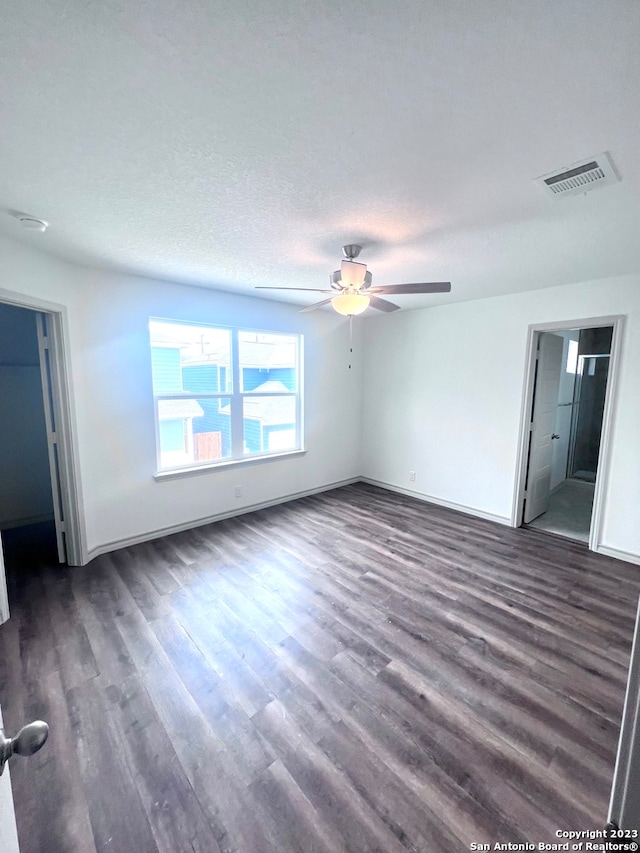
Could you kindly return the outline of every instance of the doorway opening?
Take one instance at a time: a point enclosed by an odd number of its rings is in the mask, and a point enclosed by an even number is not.
[[[527,526],[552,534],[587,543],[594,551],[598,544],[601,500],[608,453],[608,429],[612,409],[615,357],[620,336],[621,318],[603,318],[596,320],[536,327],[530,330],[530,361],[529,380],[525,393],[519,489],[516,499],[514,526]]]
[[[81,566],[86,562],[85,530],[81,513],[80,486],[77,473],[75,431],[71,403],[70,377],[66,341],[66,308],[54,303],[0,289],[0,310],[4,319],[0,341],[0,394],[0,443],[14,448],[15,455],[0,448],[0,624],[9,618],[9,604],[2,545],[6,538],[11,560],[14,551],[35,550],[42,556],[53,554],[55,560]]]
[[[57,557],[56,517],[60,520],[59,501],[59,480],[55,455],[50,459],[50,435],[53,429],[52,416],[48,413],[50,389],[50,370],[43,352],[43,339],[46,319],[36,311],[0,302],[0,471],[0,531],[7,568],[32,554],[35,542],[50,557]],[[57,556],[60,561],[65,561],[64,534],[61,529],[60,552]]]

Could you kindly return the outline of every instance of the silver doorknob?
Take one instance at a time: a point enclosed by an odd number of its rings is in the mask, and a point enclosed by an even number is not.
[[[14,754],[25,756],[31,755],[38,751],[44,745],[47,740],[49,732],[49,727],[46,722],[38,720],[24,726],[17,734],[14,738],[5,738],[0,729],[0,775],[2,775],[5,765],[9,758]]]
[[[555,433],[551,435],[551,439],[560,439],[560,435]]]

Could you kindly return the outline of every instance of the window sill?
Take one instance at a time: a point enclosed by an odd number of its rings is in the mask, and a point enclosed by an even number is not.
[[[213,471],[247,466],[305,455],[307,451],[303,449],[301,450],[287,451],[279,453],[268,454],[240,459],[230,460],[181,468],[171,469],[160,471],[153,475],[156,481],[161,481],[178,478],[187,477],[198,474],[209,473]]]

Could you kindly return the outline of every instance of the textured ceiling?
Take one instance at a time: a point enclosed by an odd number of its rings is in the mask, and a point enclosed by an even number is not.
[[[445,279],[453,282],[451,296],[398,297],[403,308],[442,303],[640,271],[640,50],[640,4],[634,0],[539,0],[533,4],[515,0],[396,0],[303,2],[123,0],[4,0],[0,9],[0,230],[51,252],[82,263],[245,293],[257,284],[326,287],[329,272],[338,266],[342,243],[361,242],[376,284]],[[605,150],[610,151],[623,182],[576,197],[546,199],[534,178]],[[25,233],[8,212],[24,211],[51,222],[45,235]],[[270,296],[310,305],[314,294],[275,294]]]

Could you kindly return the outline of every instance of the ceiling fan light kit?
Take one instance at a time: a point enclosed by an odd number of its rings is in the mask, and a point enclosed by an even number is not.
[[[369,307],[370,301],[369,296],[350,290],[330,299],[332,306],[339,314],[346,316],[355,316],[361,314]]]
[[[330,289],[260,286],[256,289],[305,290],[327,294],[339,293],[310,306],[300,309],[304,313],[330,303],[336,312],[351,317],[361,314],[370,306],[386,313],[399,310],[400,306],[383,299],[378,298],[378,294],[418,294],[450,292],[451,288],[450,282],[415,283],[372,287],[372,275],[365,264],[355,261],[361,250],[361,246],[354,244],[347,244],[342,249],[345,260],[341,261],[341,268],[331,273],[329,277]]]

